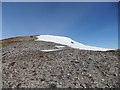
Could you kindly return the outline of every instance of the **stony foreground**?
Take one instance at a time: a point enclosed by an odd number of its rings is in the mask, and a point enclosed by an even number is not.
[[[59,51],[45,52],[40,51],[40,50],[49,49],[53,49],[57,48],[53,46],[58,45],[60,45],[51,42],[37,41],[35,41],[36,38],[32,36],[33,37],[16,38],[3,41],[2,54],[2,76],[3,88],[104,88],[106,87],[111,88],[115,88],[119,87],[118,72],[119,71],[118,64],[118,52],[93,51],[81,50],[73,49],[69,47],[65,46],[65,48],[64,49]]]

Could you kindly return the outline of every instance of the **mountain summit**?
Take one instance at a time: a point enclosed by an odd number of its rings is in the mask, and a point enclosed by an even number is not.
[[[117,51],[110,51],[107,49],[100,48],[88,46],[84,45],[66,37],[55,36],[49,35],[37,35],[35,36],[31,36],[17,37],[5,39],[1,40],[2,48],[0,44],[0,49],[2,52],[2,88],[115,88],[119,87],[119,83],[118,78],[119,74],[118,53]]]
[[[89,46],[79,43],[67,37],[58,36],[48,35],[39,35],[41,36],[37,36],[38,40],[43,41],[45,41],[57,43],[69,46],[69,47],[79,49],[85,50],[89,50],[102,51],[111,50],[109,49],[101,48],[97,47]]]

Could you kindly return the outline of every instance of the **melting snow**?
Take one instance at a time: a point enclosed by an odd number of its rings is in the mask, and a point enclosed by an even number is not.
[[[39,51],[46,52],[57,51],[63,50],[61,49],[49,49],[47,50],[41,50]]]
[[[41,50],[39,51],[46,52],[58,51],[62,50],[65,46],[56,46],[58,45],[54,46],[58,48],[59,49],[51,49],[45,50]]]
[[[69,46],[70,47],[78,49],[89,50],[101,51],[112,50],[110,49],[100,48],[98,47],[88,46],[77,42],[69,38],[60,36],[46,35],[39,35],[41,36],[37,36],[38,40],[43,41],[47,41],[56,43]],[[61,46],[56,46],[59,48],[61,48]],[[52,51],[53,49],[49,50],[46,51]],[[59,49],[54,49],[55,51]],[[62,45],[62,47],[63,47],[63,46]],[[45,51],[45,50],[44,49],[44,51]]]
[[[66,46],[57,46],[57,45],[54,47],[60,48],[64,48]]]

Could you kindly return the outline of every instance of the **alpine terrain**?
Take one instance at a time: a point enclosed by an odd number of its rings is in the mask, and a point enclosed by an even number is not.
[[[2,51],[2,88],[115,88],[119,87],[118,74],[119,69],[118,66],[118,58],[119,52],[116,50],[102,48],[90,46],[85,45],[77,42],[71,39],[66,37],[47,35],[36,35],[32,36],[16,37],[0,40],[2,46],[0,47]]]

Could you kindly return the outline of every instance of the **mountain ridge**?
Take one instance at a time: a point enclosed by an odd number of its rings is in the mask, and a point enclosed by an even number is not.
[[[110,88],[114,88],[119,87],[119,81],[117,80],[119,75],[118,70],[118,52],[110,51],[100,51],[86,50],[82,50],[74,48],[69,47],[69,46],[52,42],[49,42],[37,40],[38,38],[35,36],[27,36],[25,37],[17,37],[6,39],[1,42],[2,46],[0,50],[2,50],[2,78],[3,88],[106,88],[104,87]]]
[[[72,48],[80,49],[87,50],[92,50],[101,51],[114,50],[112,49],[108,49],[97,47],[96,47],[85,45],[81,43],[79,43],[67,37],[60,36],[46,35],[34,35],[30,36],[27,36],[15,37],[4,39],[2,40],[3,44],[4,47],[4,41],[8,41],[6,40],[10,41],[14,41],[12,42],[16,41],[13,39],[15,39],[19,38],[17,39],[22,38],[29,38],[27,37],[32,38],[33,38],[33,40],[37,41],[38,40],[52,42],[60,44],[66,45]],[[61,41],[62,39],[62,43]]]

